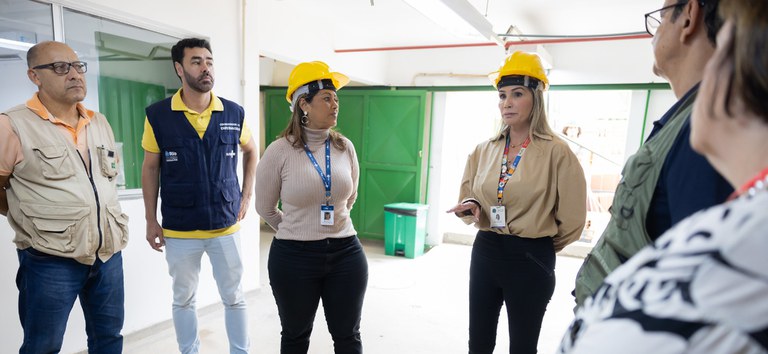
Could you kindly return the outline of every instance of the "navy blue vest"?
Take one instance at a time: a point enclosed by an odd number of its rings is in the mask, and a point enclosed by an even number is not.
[[[171,111],[171,97],[151,105],[146,108],[146,116],[153,130],[161,154],[160,171],[160,188],[162,223],[163,228],[178,231],[213,230],[233,226],[237,221],[241,197],[238,179],[236,170],[239,150],[239,140],[244,120],[244,109],[232,101],[221,99],[224,107],[224,111],[213,111],[210,122],[202,140],[182,111]]]

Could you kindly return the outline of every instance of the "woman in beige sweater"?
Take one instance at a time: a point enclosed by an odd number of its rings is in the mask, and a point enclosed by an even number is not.
[[[277,304],[282,327],[281,354],[306,353],[319,300],[322,299],[329,330],[332,336],[336,353],[363,353],[359,329],[363,301],[368,281],[368,264],[350,217],[350,211],[357,197],[359,166],[354,147],[350,141],[332,128],[336,126],[339,106],[336,90],[350,82],[347,77],[339,73],[331,72],[326,64],[318,61],[298,64],[289,77],[289,86],[286,98],[291,103],[292,115],[291,120],[279,139],[268,146],[256,171],[256,210],[276,232],[271,247],[268,262],[270,284]]]
[[[460,203],[449,210],[468,223],[474,223],[479,230],[473,246],[470,269],[470,293],[469,354],[491,354],[495,346],[497,324],[501,306],[505,303],[509,325],[510,353],[521,354],[536,353],[539,333],[544,313],[555,287],[555,253],[579,238],[585,223],[586,211],[586,188],[584,174],[577,158],[566,143],[557,137],[548,126],[543,101],[543,92],[548,82],[538,56],[517,51],[509,56],[494,78],[499,97],[499,107],[504,127],[495,137],[478,145],[468,158],[460,191]]]

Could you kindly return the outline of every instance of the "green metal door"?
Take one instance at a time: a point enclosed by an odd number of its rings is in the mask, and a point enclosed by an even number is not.
[[[355,225],[359,234],[367,238],[384,239],[384,204],[403,202],[420,203],[423,199],[425,192],[421,190],[421,180],[426,177],[422,169],[423,149],[424,145],[425,99],[426,95],[425,91],[367,91],[364,142],[361,155],[361,177],[358,191],[365,201],[359,208],[359,217]]]
[[[291,114],[289,103],[285,99],[285,90],[269,90],[265,92],[265,110],[266,114],[265,125],[265,147],[275,140],[277,140],[277,136],[284,130],[290,120]]]
[[[398,91],[346,88],[339,91],[340,110],[336,129],[348,138],[354,144],[360,165],[360,178],[357,201],[351,213],[351,217],[360,237],[378,239],[384,239],[384,204],[400,202],[420,203],[426,199],[423,180],[426,179],[423,149],[428,143],[425,139],[425,110],[426,92],[419,90]],[[285,127],[290,117],[284,89],[265,89],[265,141],[268,146]]]

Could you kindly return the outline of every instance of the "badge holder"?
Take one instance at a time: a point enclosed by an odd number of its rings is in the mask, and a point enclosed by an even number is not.
[[[334,225],[334,209],[333,205],[327,205],[323,204],[325,205],[321,205],[320,212],[320,224],[326,226],[330,226]]]
[[[491,227],[496,228],[502,228],[506,227],[506,223],[505,206],[491,206]]]

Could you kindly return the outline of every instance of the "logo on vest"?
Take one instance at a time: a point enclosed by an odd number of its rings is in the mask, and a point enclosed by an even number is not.
[[[220,130],[225,131],[240,131],[241,129],[239,124],[237,123],[219,123],[220,129]]]
[[[177,162],[178,160],[178,153],[174,151],[165,151],[164,154],[166,163],[167,162]]]
[[[236,152],[235,154],[234,150],[231,150],[231,151],[225,154],[225,156],[229,157],[230,158],[234,158],[236,156]]]

